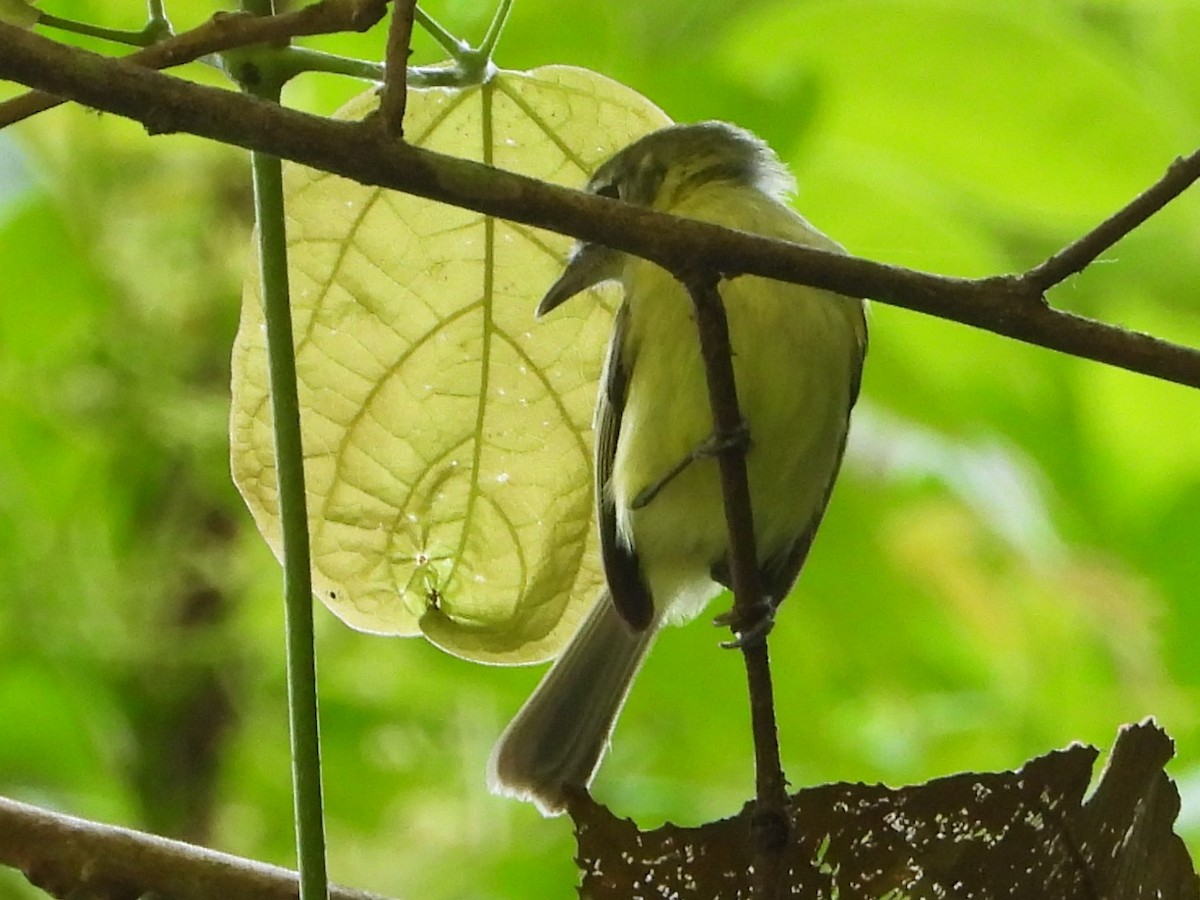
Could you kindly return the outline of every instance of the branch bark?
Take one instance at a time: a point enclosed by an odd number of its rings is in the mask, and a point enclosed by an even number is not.
[[[389,140],[373,127],[324,119],[218,89],[193,84],[127,62],[64,46],[13,26],[0,24],[0,76],[143,123],[151,133],[182,131],[273,154],[369,184],[382,186],[603,244],[640,255],[676,272],[700,255],[726,277],[754,274],[864,297],[966,324],[1022,341],[1194,387],[1200,387],[1200,351],[1051,308],[1043,293],[1081,267],[1200,178],[1200,150],[1175,162],[1161,181],[1129,205],[1137,215],[1118,215],[1076,243],[1026,274],[970,279],[944,277],[794,245],[679,218],[562,188]]]
[[[296,900],[298,889],[297,875],[293,871],[127,829],[69,817],[5,798],[0,798],[0,863],[19,869],[31,882],[55,897],[86,896],[101,900],[136,897],[153,890],[176,900],[210,900],[214,897],[235,897],[241,900]],[[388,900],[381,895],[334,886],[330,891],[330,900]]]
[[[719,275],[710,271],[680,276],[693,300],[714,426],[713,437],[726,446],[718,455],[724,512],[730,539],[729,566],[735,606],[731,616],[735,623],[745,626],[752,635],[740,645],[746,667],[755,754],[756,796],[750,836],[755,868],[755,897],[763,900],[782,898],[786,887],[784,851],[789,844],[786,782],[781,761],[766,632],[754,633],[765,624],[764,615],[773,615],[764,605],[745,455],[746,443],[735,438],[745,428],[738,401],[727,317],[718,287]],[[735,634],[743,635],[748,632],[734,625]]]
[[[260,16],[245,12],[220,12],[196,28],[141,49],[125,57],[126,61],[151,69],[164,69],[184,64],[218,52],[258,44],[284,44],[293,37],[347,31],[366,31],[383,17],[387,0],[319,0],[309,6],[272,16]],[[53,94],[35,90],[0,104],[0,129],[60,104],[65,100]]]
[[[403,126],[407,97],[407,64],[410,53],[410,44],[415,14],[416,0],[397,0],[393,7],[386,49],[386,78],[380,97],[379,115],[385,132],[388,136],[397,139],[403,139]]]

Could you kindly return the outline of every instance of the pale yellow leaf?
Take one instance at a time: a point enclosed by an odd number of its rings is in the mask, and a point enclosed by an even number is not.
[[[614,298],[582,297],[538,323],[532,316],[537,301],[559,272],[570,242],[559,236],[290,165],[285,170],[290,273],[316,594],[349,625],[366,631],[405,635],[423,633],[446,650],[471,659],[512,663],[548,659],[569,635],[601,584],[592,523],[591,419],[598,374]],[[559,183],[580,187],[595,166],[634,138],[669,123],[664,114],[641,96],[590,71],[549,66],[529,73],[501,72],[480,87],[410,91],[404,133],[415,144]],[[279,554],[280,537],[258,277],[247,276],[240,329],[235,344],[231,436],[234,477],[268,543]],[[378,104],[373,91],[349,103],[338,116],[360,119]]]

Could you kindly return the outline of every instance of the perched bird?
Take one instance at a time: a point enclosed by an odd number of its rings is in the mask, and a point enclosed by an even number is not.
[[[589,785],[641,662],[663,623],[682,623],[696,616],[728,580],[728,539],[705,375],[689,292],[670,274],[651,262],[594,243],[580,243],[538,307],[539,317],[595,283],[621,281],[625,297],[616,315],[597,401],[595,459],[597,520],[607,587],[572,640],[501,737],[488,765],[491,790],[531,801],[549,816],[564,811],[564,787]],[[845,446],[851,409],[857,396],[867,340],[863,301],[825,291],[744,275],[721,284],[731,339],[737,393],[748,432],[747,467],[759,566],[767,599],[774,606],[788,593],[802,566],[826,506]],[[708,122],[664,128],[625,147],[595,171],[585,190],[656,210],[832,251],[843,250],[785,204],[794,180],[772,150],[755,135],[726,123]]]

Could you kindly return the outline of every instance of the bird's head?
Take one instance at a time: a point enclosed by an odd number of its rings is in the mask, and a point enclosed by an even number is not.
[[[670,126],[648,134],[619,151],[596,170],[584,189],[590,193],[668,212],[693,191],[719,182],[781,199],[795,188],[793,178],[768,145],[746,130],[721,122],[714,121]],[[579,292],[600,283],[620,277],[625,254],[599,244],[582,242],[575,245],[562,275],[547,292],[537,308],[537,316],[545,314]]]

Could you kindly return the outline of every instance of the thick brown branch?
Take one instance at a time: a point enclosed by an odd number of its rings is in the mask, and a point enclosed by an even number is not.
[[[298,888],[296,872],[131,830],[65,816],[0,797],[0,862],[24,872],[30,881],[54,896],[131,897],[154,891],[177,900],[211,900],[214,896],[244,900],[295,900]],[[330,900],[386,900],[383,896],[335,886],[330,892]]]
[[[727,276],[749,273],[865,297],[955,321],[1034,344],[1200,388],[1200,351],[1049,308],[1037,288],[1012,275],[973,280],[943,277],[766,239],[577,192],[381,138],[377,128],[323,119],[229,92],[196,85],[130,64],[66,47],[0,22],[0,76],[143,122],[151,131],[183,131],[252,149],[262,150],[365,183],[393,189],[604,244],[648,258],[673,271],[685,270],[690,259],[703,258]],[[1200,176],[1200,153],[1177,165],[1169,178],[1193,181]]]
[[[386,134],[397,139],[403,137],[403,125],[407,96],[407,68],[415,12],[416,0],[396,0],[393,9],[386,49],[386,78],[380,97],[379,119]]]
[[[125,57],[126,61],[151,69],[164,69],[191,62],[213,53],[260,44],[283,44],[293,37],[347,31],[366,31],[383,16],[387,0],[321,0],[298,10],[273,16],[257,16],[243,12],[219,13],[196,28],[141,49]],[[4,127],[60,104],[63,100],[49,93],[35,90],[0,104],[0,127]]]

